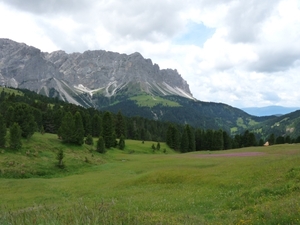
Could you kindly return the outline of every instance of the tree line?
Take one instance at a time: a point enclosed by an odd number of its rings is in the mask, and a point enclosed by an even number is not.
[[[190,126],[152,120],[137,116],[133,117],[124,117],[121,111],[115,114],[107,111],[103,112],[97,110],[93,108],[84,108],[79,106],[43,96],[27,90],[22,90],[22,95],[2,91],[0,95],[0,136],[5,133],[8,127],[12,136],[17,137],[30,138],[36,132],[57,134],[60,139],[65,143],[80,145],[84,143],[91,144],[93,137],[98,138],[97,149],[100,152],[104,152],[105,148],[118,147],[124,150],[125,144],[125,139],[129,139],[147,141],[166,142],[170,148],[180,152],[185,152],[207,150],[224,150],[234,148],[253,146],[258,144],[253,133],[247,131],[243,134],[232,137],[225,131],[221,130],[204,130]],[[0,141],[0,147],[5,145]],[[19,143],[13,140],[10,145],[11,147],[12,142]],[[12,135],[13,131],[16,134]]]

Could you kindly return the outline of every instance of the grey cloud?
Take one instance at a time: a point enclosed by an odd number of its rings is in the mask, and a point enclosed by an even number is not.
[[[278,102],[282,100],[278,95],[276,92],[271,92],[268,91],[260,93],[262,94],[263,101],[264,100],[275,103],[276,102]]]
[[[226,23],[229,29],[229,33],[228,36],[231,41],[235,43],[240,43],[238,42],[244,43],[255,42],[261,30],[261,25],[270,15],[273,11],[275,6],[278,4],[279,0],[264,1],[258,0],[252,0],[250,1],[238,1],[238,3],[234,2],[231,4],[233,5],[230,9],[228,13],[228,17],[226,19]]]
[[[178,4],[175,0],[174,2],[168,1],[145,1],[128,1],[124,2],[118,1],[114,1],[110,6],[110,10],[101,11],[104,13],[106,21],[104,24],[108,30],[109,30],[119,37],[126,37],[132,40],[144,40],[157,41],[161,38],[171,37],[177,33],[184,25],[180,19],[180,15],[179,15],[182,4]]]
[[[300,60],[300,52],[296,49],[277,49],[273,48],[275,49],[267,50],[265,49],[260,52],[258,61],[250,64],[248,65],[248,69],[254,71],[271,73],[274,72],[285,71],[289,69],[295,65],[298,60]]]
[[[27,1],[21,0],[0,0],[0,2],[2,2],[6,4],[19,10],[28,12],[30,13],[39,15],[40,14],[47,14],[68,13],[72,13],[84,10],[85,9],[94,1],[90,0],[38,0],[31,0]]]
[[[45,15],[49,18],[59,15],[64,15],[69,16],[76,22],[90,28],[91,36],[94,29],[98,26],[103,26],[112,34],[114,38],[119,38],[130,40],[145,40],[155,42],[160,41],[169,37],[172,37],[182,29],[184,25],[180,17],[180,12],[184,6],[184,2],[178,0],[172,1],[168,1],[152,0],[154,1],[142,0],[138,1],[134,0],[123,1],[113,0],[108,1],[76,0],[51,0],[47,1],[35,0],[28,1],[20,0],[0,0],[6,4],[19,10],[29,12],[35,15]]]

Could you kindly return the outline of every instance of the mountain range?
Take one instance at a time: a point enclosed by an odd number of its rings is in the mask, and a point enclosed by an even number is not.
[[[23,89],[28,89],[40,94],[56,98],[85,107],[93,107],[100,110],[107,110],[115,112],[120,111],[127,116],[139,116],[151,119],[186,124],[205,129],[222,129],[228,131],[232,134],[239,133],[254,126],[258,126],[263,123],[265,127],[267,122],[274,120],[275,116],[253,116],[240,109],[232,107],[226,104],[200,101],[194,98],[187,83],[175,69],[160,69],[159,65],[153,63],[150,59],[146,59],[138,52],[129,55],[101,50],[90,51],[69,54],[63,51],[57,51],[50,53],[44,52],[34,47],[7,39],[0,39],[0,85]]]
[[[244,111],[251,115],[260,116],[270,116],[274,115],[277,116],[281,116],[295,111],[300,109],[299,107],[291,107],[273,106],[267,106],[265,107],[256,107],[240,108]]]

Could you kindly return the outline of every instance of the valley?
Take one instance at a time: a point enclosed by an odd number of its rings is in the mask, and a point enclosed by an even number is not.
[[[56,136],[47,134],[34,134],[31,141],[25,142],[23,149],[16,154],[9,150],[1,151],[0,156],[1,170],[18,173],[20,177],[26,175],[27,171],[39,171],[40,175],[29,179],[15,179],[8,177],[0,179],[1,202],[0,219],[0,224],[158,224],[272,224],[276,223],[287,224],[297,224],[300,214],[299,184],[300,174],[299,164],[300,150],[299,145],[279,145],[268,147],[254,147],[225,151],[216,151],[212,154],[208,151],[179,154],[173,151],[161,142],[163,148],[167,149],[165,154],[162,150],[153,153],[151,146],[152,142],[143,143],[139,141],[127,140],[125,150],[111,149],[104,155],[91,151],[89,146],[78,147],[63,145],[66,167],[62,170],[55,167],[56,161],[54,152],[61,146]],[[10,161],[15,163],[9,166]],[[25,153],[30,150],[30,154]]]

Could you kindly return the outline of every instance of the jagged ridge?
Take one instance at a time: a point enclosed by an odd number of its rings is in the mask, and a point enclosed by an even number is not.
[[[124,90],[129,87],[128,85],[134,83],[139,86],[140,92],[145,92],[152,95],[164,96],[167,95],[176,95],[188,98],[193,99],[187,83],[178,73],[176,70],[166,69],[161,70],[157,64],[153,64],[150,59],[144,59],[140,53],[134,53],[130,55],[116,53],[99,50],[68,54],[63,51],[57,51],[50,53],[45,53],[36,48],[15,42],[8,39],[0,39],[0,85],[27,89],[50,96],[50,92],[61,99],[75,104],[79,104],[85,106],[95,106],[93,102],[92,98],[95,93],[100,93],[106,97],[111,97],[120,93],[125,94]]]

